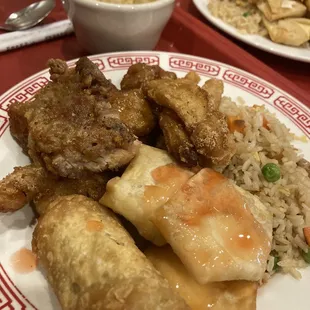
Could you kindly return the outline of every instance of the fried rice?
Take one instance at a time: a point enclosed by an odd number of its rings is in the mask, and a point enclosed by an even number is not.
[[[254,5],[245,1],[219,0],[210,0],[208,4],[208,8],[212,15],[220,19],[239,30],[240,33],[245,34],[257,34],[263,36],[267,36],[267,30],[263,24],[261,15],[257,7]]]
[[[242,188],[258,196],[263,204],[268,208],[273,215],[273,236],[272,249],[267,264],[265,276],[263,280],[267,281],[275,272],[280,271],[290,274],[298,279],[302,276],[297,269],[308,266],[301,254],[303,250],[306,254],[309,248],[304,237],[303,228],[310,225],[310,180],[307,171],[297,164],[303,156],[293,145],[294,136],[289,129],[263,107],[248,107],[243,104],[238,105],[229,98],[223,97],[220,110],[228,116],[236,116],[245,121],[245,133],[234,132],[234,138],[237,146],[237,150],[230,163],[223,173],[228,177],[232,179]],[[261,170],[266,163],[275,163],[281,168],[281,179],[271,184],[265,180]],[[264,117],[268,124],[267,129],[263,125]]]

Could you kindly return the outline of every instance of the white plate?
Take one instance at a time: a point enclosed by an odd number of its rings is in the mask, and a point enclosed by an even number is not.
[[[165,69],[175,72],[179,76],[183,76],[189,70],[194,70],[201,75],[203,81],[211,77],[221,78],[225,83],[225,94],[235,100],[240,96],[250,105],[259,104],[265,104],[268,108],[272,112],[295,133],[300,136],[305,135],[309,138],[310,134],[309,124],[310,120],[310,110],[288,94],[272,85],[252,75],[233,67],[210,60],[186,55],[160,52],[123,52],[118,53],[90,56],[91,60],[97,63],[106,76],[118,85],[129,66],[137,62],[143,62],[153,65],[158,64]],[[60,309],[56,299],[39,269],[28,274],[19,274],[15,272],[10,264],[10,256],[22,247],[31,248],[31,239],[33,228],[29,226],[33,216],[30,206],[12,214],[0,215],[0,309],[38,309],[43,310]],[[22,152],[20,148],[12,138],[8,129],[7,107],[11,102],[29,100],[43,86],[48,82],[49,76],[47,69],[31,77],[17,85],[0,97],[0,177],[4,177],[7,173],[11,172],[14,166],[24,165],[30,161]],[[277,275],[269,283],[259,290],[258,303],[258,310],[269,310],[274,309],[289,310],[293,309],[304,310],[310,310],[309,286],[310,280],[310,268],[302,271],[303,277],[302,281],[296,281],[289,276]],[[310,152],[310,143],[300,142],[296,144],[309,158]],[[71,66],[76,61],[70,61]]]
[[[206,19],[214,25],[219,28],[223,31],[240,40],[259,49],[269,52],[273,54],[285,57],[291,59],[310,63],[310,47],[306,48],[300,47],[292,47],[280,44],[275,43],[268,38],[263,37],[258,35],[253,35],[243,34],[239,32],[236,28],[226,23],[222,20],[212,15],[208,8],[209,0],[192,0],[197,8]]]

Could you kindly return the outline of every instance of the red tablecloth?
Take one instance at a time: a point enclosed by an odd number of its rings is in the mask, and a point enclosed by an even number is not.
[[[79,57],[85,54],[78,44],[74,35],[70,35],[52,41],[40,43],[30,46],[0,54],[0,95],[7,90],[19,82],[31,75],[41,70],[46,68],[46,63],[49,58],[60,58],[68,60]],[[10,13],[20,9],[37,0],[14,0],[6,1],[2,0],[0,6],[0,22],[4,22],[6,18]],[[66,18],[66,14],[63,9],[61,3],[57,0],[56,8],[53,11],[44,21],[44,23],[48,23]]]

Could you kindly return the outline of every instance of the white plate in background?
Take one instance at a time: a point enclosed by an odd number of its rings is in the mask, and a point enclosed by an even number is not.
[[[247,34],[243,34],[234,27],[226,23],[222,20],[212,15],[208,8],[209,0],[193,0],[193,2],[197,8],[206,19],[224,32],[243,42],[262,50],[280,56],[291,59],[310,63],[310,47],[293,47],[275,43],[268,38],[263,37],[263,36]]]

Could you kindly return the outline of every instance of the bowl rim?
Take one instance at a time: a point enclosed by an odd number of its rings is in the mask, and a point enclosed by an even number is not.
[[[122,4],[108,3],[95,0],[71,0],[73,1],[81,5],[95,9],[99,9],[111,11],[144,11],[162,8],[175,2],[175,0],[157,0],[153,2],[138,4]],[[67,1],[69,2],[70,0],[62,0],[63,3]]]

